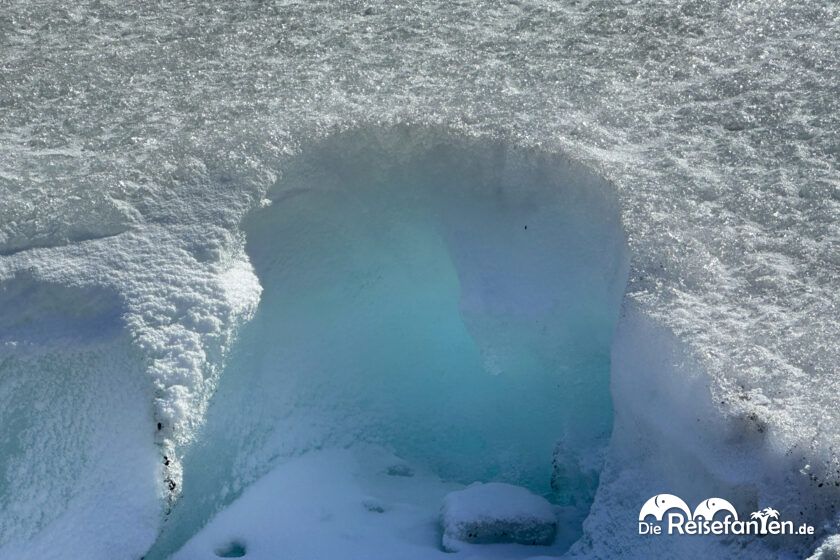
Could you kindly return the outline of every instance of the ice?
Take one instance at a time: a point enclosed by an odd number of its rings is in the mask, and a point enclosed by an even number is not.
[[[190,440],[189,424],[201,413],[199,403],[203,385],[183,386],[192,367],[197,378],[212,377],[213,369],[204,362],[210,346],[199,349],[201,339],[223,341],[227,329],[220,318],[248,314],[249,267],[229,266],[219,278],[194,276],[189,286],[173,290],[149,290],[146,279],[183,268],[184,253],[166,251],[135,235],[115,240],[120,249],[106,251],[118,264],[107,278],[91,272],[90,263],[104,257],[95,242],[64,255],[61,266],[54,266],[54,254],[45,249],[47,266],[34,266],[11,273],[3,268],[0,289],[0,416],[4,432],[0,450],[0,558],[37,559],[140,557],[155,541],[166,513],[180,488],[180,472],[174,442]],[[209,286],[238,297],[216,301],[208,310],[206,294]],[[172,325],[166,315],[179,314],[190,327]],[[135,263],[124,256],[146,254]]]
[[[251,480],[276,462],[312,449],[370,443],[386,446],[407,461],[430,469],[443,479],[467,483],[477,480],[511,482],[571,505],[566,496],[574,490],[580,515],[570,525],[573,533],[590,507],[612,422],[609,388],[609,349],[627,270],[625,240],[608,184],[560,158],[540,158],[506,145],[393,132],[387,135],[347,134],[314,147],[294,164],[267,195],[271,203],[248,218],[246,250],[264,290],[254,319],[242,330],[210,410],[201,443],[184,460],[184,499],[176,506],[155,552],[162,555],[189,537],[213,512],[239,494],[229,481]],[[590,471],[568,470],[562,485],[552,485],[554,455],[560,438],[571,453],[589,458]]]
[[[463,490],[452,492],[445,497],[441,513],[441,521],[443,528],[443,546],[446,551],[457,552],[465,543],[482,544],[515,543],[529,545],[549,545],[554,542],[557,532],[557,517],[550,503],[542,497],[534,495],[525,488],[501,483],[475,483]]]
[[[629,275],[615,336],[595,339],[611,379],[594,384],[611,440],[595,454],[581,449],[578,432],[556,429],[558,462],[494,456],[499,471],[532,465],[508,482],[554,479],[554,486],[538,492],[563,505],[593,504],[573,553],[586,557],[806,558],[827,535],[840,533],[835,510],[840,490],[840,409],[836,387],[840,333],[840,215],[837,3],[826,0],[758,2],[472,2],[428,0],[393,3],[173,3],[154,7],[117,0],[74,5],[22,2],[4,4],[0,23],[0,285],[11,296],[0,296],[0,465],[0,558],[136,558],[160,534],[155,550],[170,553],[261,479],[321,440],[359,440],[364,422],[343,405],[321,423],[300,424],[294,400],[255,371],[242,378],[236,364],[249,366],[248,348],[259,348],[259,329],[281,327],[263,316],[272,306],[277,277],[254,248],[284,247],[276,229],[255,237],[260,217],[283,207],[275,185],[293,182],[294,168],[325,144],[357,143],[372,170],[396,166],[435,145],[485,145],[480,167],[489,174],[514,169],[506,156],[512,149],[548,163],[530,169],[585,166],[607,186],[628,239]],[[690,502],[718,494],[745,508],[770,506],[818,528],[813,539],[641,539],[627,527],[644,502],[664,487]],[[495,255],[440,233],[438,245],[428,244],[434,228],[423,227],[417,240],[466,287],[461,326],[476,341],[473,356],[483,372],[516,370],[524,340],[506,336],[481,281]],[[490,454],[441,465],[449,444],[428,462],[399,457],[415,468],[463,473],[462,483],[488,478],[474,471]],[[431,448],[420,429],[422,406],[394,425],[421,434],[400,452]],[[551,432],[521,407],[511,406],[517,434],[530,419],[541,426],[530,436],[546,442]],[[463,216],[498,242],[482,209],[472,213]],[[579,222],[595,230],[603,215],[584,211]],[[508,298],[511,278],[501,275],[492,290]],[[391,368],[424,387],[414,368]],[[604,262],[622,252],[607,242]],[[235,543],[221,538],[204,555]],[[531,308],[529,297],[519,295],[515,308]],[[388,412],[381,409],[372,423],[387,424]],[[535,296],[545,296],[547,284],[533,286]],[[368,384],[363,397],[383,397]],[[395,430],[380,443],[399,441]]]

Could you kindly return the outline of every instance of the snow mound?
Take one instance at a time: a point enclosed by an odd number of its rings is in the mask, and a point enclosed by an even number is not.
[[[153,389],[120,319],[123,307],[113,291],[93,286],[67,286],[48,282],[22,273],[0,286],[0,427],[0,558],[22,560],[139,557],[155,539],[161,513],[158,453],[155,447],[151,408]]]
[[[530,492],[525,488],[503,483],[475,483],[466,489],[450,493],[445,498],[441,514],[441,521],[443,528],[443,548],[448,551],[458,551],[465,543],[480,544],[515,543],[530,545],[550,545],[557,535],[557,519],[550,503],[545,499]]]

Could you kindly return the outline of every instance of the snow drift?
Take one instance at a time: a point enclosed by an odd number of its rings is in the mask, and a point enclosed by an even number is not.
[[[307,521],[315,522],[319,510],[342,516],[404,552],[406,530],[419,558],[432,557],[435,511],[445,492],[476,480],[517,483],[565,508],[562,550],[584,532],[570,554],[640,557],[671,554],[762,557],[807,551],[813,541],[772,539],[746,541],[639,539],[631,520],[643,501],[666,488],[691,500],[722,494],[741,510],[784,503],[797,518],[818,524],[821,535],[832,530],[833,457],[818,438],[806,449],[787,424],[775,425],[748,407],[773,412],[761,391],[719,386],[707,363],[645,298],[646,284],[658,285],[659,266],[636,271],[627,297],[623,296],[629,257],[617,194],[607,182],[561,155],[495,137],[473,137],[433,128],[401,126],[357,129],[303,145],[264,174],[273,183],[241,220],[232,218],[248,204],[208,203],[201,220],[225,212],[225,228],[178,224],[12,254],[3,260],[1,416],[10,436],[3,445],[2,482],[4,554],[16,558],[111,557],[138,554],[154,543],[146,558],[166,558],[173,554],[273,554],[272,524],[232,525],[231,518],[269,516],[292,480],[313,481],[307,466],[349,485],[341,503],[328,502],[329,487],[318,489]],[[422,484],[408,483],[411,507],[377,478],[387,472],[424,472]],[[356,470],[368,445],[394,455],[393,460]],[[309,501],[305,492],[282,510],[288,520]],[[363,516],[381,510],[381,524],[368,525]],[[335,447],[351,448],[353,459],[331,454]],[[650,258],[650,247],[635,248],[642,259]],[[301,551],[325,535],[314,532]],[[327,539],[324,545],[346,547],[344,541]]]
[[[124,307],[115,293],[99,287],[60,285],[22,273],[0,286],[0,424],[3,428],[0,455],[0,558],[32,559],[140,557],[157,533],[162,512],[160,475],[152,426],[152,387],[141,358],[121,323]]]

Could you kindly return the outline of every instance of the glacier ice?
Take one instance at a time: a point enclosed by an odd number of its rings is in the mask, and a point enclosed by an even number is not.
[[[612,420],[609,386],[609,350],[628,268],[624,234],[608,184],[562,158],[423,130],[341,134],[306,150],[268,194],[269,203],[245,222],[246,250],[264,291],[255,317],[243,328],[210,408],[201,443],[184,459],[185,489],[162,539],[183,540],[239,490],[229,482],[252,478],[276,461],[314,449],[364,443],[384,445],[409,463],[423,465],[447,481],[510,481],[556,499],[583,485],[589,497],[574,504],[585,518],[597,483],[597,476],[584,478],[569,470],[566,482],[552,487],[552,459],[559,438],[573,452],[597,466],[609,437]]]
[[[807,557],[825,536],[840,532],[835,509],[840,485],[837,391],[840,285],[837,133],[839,128],[837,3],[828,0],[763,2],[494,2],[306,3],[241,2],[140,4],[116,0],[68,6],[21,2],[4,5],[0,21],[0,286],[14,296],[0,297],[0,388],[3,458],[0,558],[128,557],[177,531],[179,499],[200,501],[185,492],[188,460],[216,443],[204,440],[205,418],[212,394],[224,399],[223,375],[235,361],[261,291],[242,228],[308,147],[352,130],[368,130],[391,148],[417,137],[410,130],[436,128],[413,148],[454,136],[545,154],[565,154],[610,182],[628,239],[629,277],[611,353],[612,436],[603,457],[578,456],[574,434],[561,434],[551,475],[565,494],[549,489],[558,504],[594,503],[573,553],[581,556],[763,558]],[[815,539],[644,540],[623,525],[664,484],[690,502],[714,491],[741,507],[770,506],[818,528]],[[254,419],[256,440],[241,442],[239,422],[231,426],[228,452],[204,479],[225,481],[198,510],[196,526],[224,503],[242,513],[258,483],[286,464],[284,453],[301,448],[322,425],[286,449]],[[210,555],[241,537],[223,532],[200,552]],[[487,345],[475,348],[483,366],[506,365]],[[481,333],[483,324],[464,315],[468,333]],[[24,325],[26,311],[51,320]],[[80,430],[58,430],[70,418]],[[35,408],[36,396],[56,405]],[[819,554],[833,554],[830,538]],[[73,415],[76,403],[91,414]],[[107,431],[92,421],[107,417]]]

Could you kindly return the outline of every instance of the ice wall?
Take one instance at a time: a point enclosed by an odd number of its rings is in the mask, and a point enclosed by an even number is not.
[[[160,467],[154,441],[151,382],[120,318],[125,308],[112,291],[94,286],[68,286],[43,281],[22,272],[0,286],[0,425],[3,431],[0,452],[0,558],[37,560],[69,558],[118,558],[139,557],[155,539],[162,511]]]
[[[259,297],[259,286],[243,253],[213,252],[213,228],[202,228],[200,259],[154,227],[114,237],[92,240],[63,248],[37,248],[0,259],[0,394],[3,437],[0,441],[0,558],[138,558],[156,541],[166,514],[181,490],[181,456],[203,419],[206,404],[216,385],[219,364],[232,330],[249,316]]]
[[[491,142],[398,128],[340,135],[304,149],[246,223],[247,251],[264,291],[256,317],[244,328],[222,377],[199,442],[184,462],[184,492],[163,535],[161,548],[174,547],[271,464],[312,449],[365,442],[383,445],[408,461],[425,466],[445,479],[465,482],[498,480],[520,484],[587,512],[612,423],[609,383],[609,348],[628,268],[624,236],[610,186],[562,158]],[[561,441],[566,467],[562,477],[553,476],[553,454]],[[581,495],[580,480],[590,489]]]
[[[715,399],[709,383],[709,375],[692,351],[669,330],[641,310],[638,304],[627,298],[624,302],[612,346],[611,382],[615,420],[611,443],[592,510],[584,525],[584,537],[573,547],[570,556],[584,558],[625,556],[635,558],[681,557],[686,558],[804,558],[827,526],[821,521],[835,515],[836,502],[829,496],[822,499],[811,490],[813,479],[797,466],[800,455],[780,448],[776,433],[754,413],[726,414],[725,400]],[[767,506],[781,509],[785,519],[816,526],[816,536],[770,536],[742,539],[736,547],[720,537],[640,536],[634,522],[640,496],[653,496],[666,490],[679,496],[693,506],[712,496],[726,496],[742,517]]]

